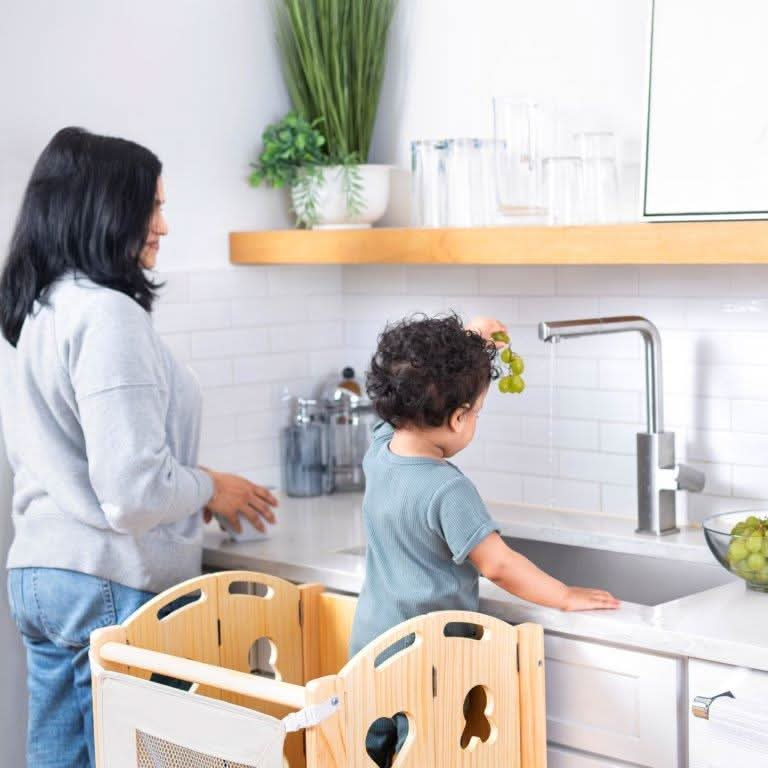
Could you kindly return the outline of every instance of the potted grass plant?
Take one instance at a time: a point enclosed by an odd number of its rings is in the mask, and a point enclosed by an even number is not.
[[[268,126],[263,135],[264,147],[251,176],[251,183],[257,185],[263,182],[276,187],[287,186],[291,191],[292,206],[299,225],[314,228],[368,228],[385,213],[389,194],[389,166],[367,164],[386,62],[387,40],[397,0],[273,0],[273,11],[284,77],[294,110],[278,123]]]

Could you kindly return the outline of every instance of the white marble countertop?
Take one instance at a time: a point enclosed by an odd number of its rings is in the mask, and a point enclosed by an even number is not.
[[[768,595],[747,590],[741,580],[652,607],[626,602],[616,611],[563,612],[534,605],[514,597],[481,578],[481,610],[513,622],[535,621],[549,631],[623,645],[660,653],[740,665],[768,671]],[[338,551],[360,547],[364,541],[359,494],[340,494],[309,499],[281,499],[280,521],[267,540],[247,542],[231,542],[212,524],[205,531],[204,563],[208,568],[257,570],[298,582],[320,582],[330,589],[358,594],[364,577],[364,557]],[[692,528],[661,538],[635,534],[632,520],[580,514],[530,506],[490,504],[488,509],[501,526],[502,535],[701,563],[714,563],[701,530]]]

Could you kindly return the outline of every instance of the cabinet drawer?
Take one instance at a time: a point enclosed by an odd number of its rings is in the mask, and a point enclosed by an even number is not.
[[[768,708],[768,673],[751,669],[695,660],[691,659],[688,666],[689,765],[693,768],[721,768],[713,763],[713,752],[710,738],[712,722],[692,716],[690,706],[695,696],[711,697],[730,690],[737,699],[742,698],[765,703]],[[750,768],[755,765],[755,757],[734,745],[729,751],[729,759],[732,765]]]
[[[640,766],[674,768],[680,765],[680,708],[678,702],[682,665],[681,660],[579,640],[550,635],[545,638],[546,660],[547,734],[549,742]]]

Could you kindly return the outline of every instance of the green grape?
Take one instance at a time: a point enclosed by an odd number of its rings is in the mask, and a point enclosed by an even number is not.
[[[525,384],[523,380],[519,375],[516,374],[509,377],[511,379],[510,386],[510,391],[514,393],[522,393],[525,387]]]
[[[747,550],[751,553],[759,553],[762,549],[764,538],[761,534],[755,532],[747,538],[745,543]]]
[[[768,565],[765,565],[755,576],[753,580],[760,584],[768,584]]]
[[[510,340],[508,334],[502,331],[492,332],[491,337],[495,342],[502,342],[508,344]]]
[[[764,556],[768,557],[768,537],[764,537],[761,552]]]
[[[754,573],[749,568],[746,560],[744,560],[735,565],[735,569],[738,575],[745,579],[750,580],[753,578]]]
[[[500,354],[500,358],[503,363],[509,365],[513,358],[513,356],[510,347],[505,347]]]
[[[742,521],[736,524],[733,528],[731,532],[732,535],[741,535],[747,527],[745,522]]]
[[[498,387],[500,392],[505,393],[510,393],[511,391],[510,387],[511,381],[511,377],[505,376],[498,380]]]
[[[513,374],[520,375],[524,372],[525,368],[524,362],[522,358],[517,355],[513,355],[510,364],[510,369]]]
[[[753,516],[749,516],[745,522],[747,526],[752,528],[756,528],[760,525],[760,521],[757,517]]]
[[[727,558],[733,564],[746,559],[749,553],[744,542],[738,539],[732,541],[728,549]]]
[[[747,565],[750,570],[756,572],[760,571],[766,564],[766,559],[762,554],[758,553],[753,553],[748,556],[747,561]]]

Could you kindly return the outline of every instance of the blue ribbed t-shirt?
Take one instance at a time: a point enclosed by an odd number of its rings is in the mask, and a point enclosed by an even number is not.
[[[498,531],[475,487],[461,471],[448,461],[396,455],[388,448],[394,429],[383,421],[374,429],[374,438],[363,463],[366,480],[363,513],[366,536],[366,572],[354,619],[350,644],[351,656],[385,631],[407,619],[435,610],[477,610],[479,573],[467,557],[472,550],[492,532]]]

